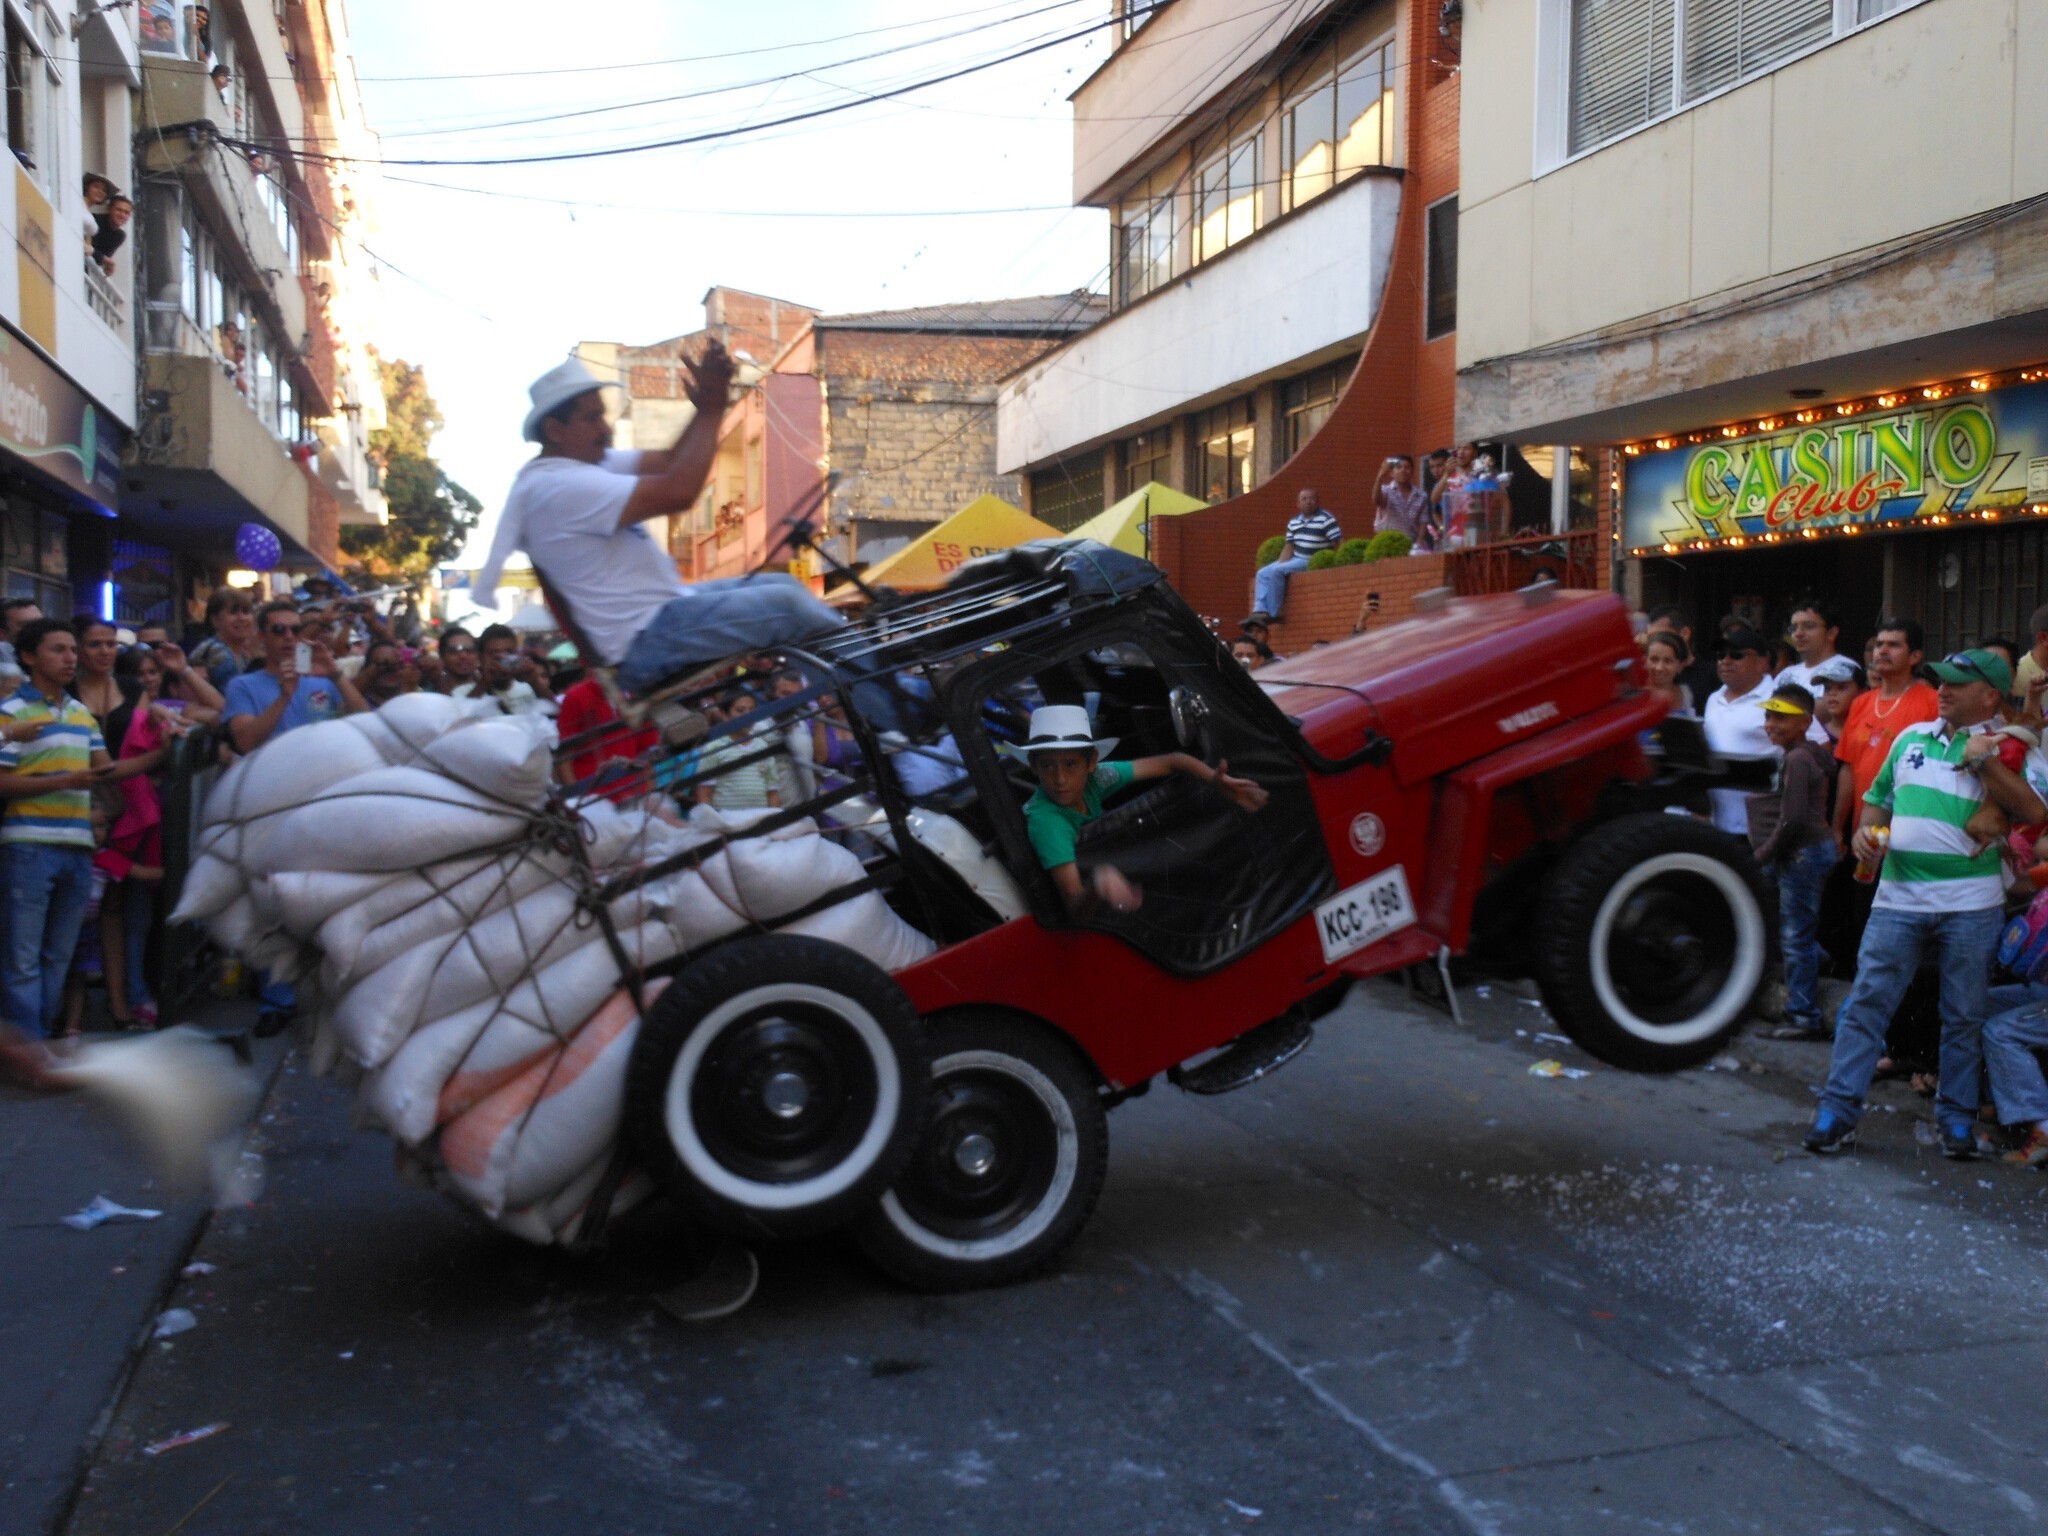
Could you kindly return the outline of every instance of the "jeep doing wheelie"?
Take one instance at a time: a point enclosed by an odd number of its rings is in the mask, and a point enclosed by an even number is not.
[[[790,939],[743,937],[691,962],[651,1011],[628,1084],[627,1137],[684,1201],[712,1219],[778,1233],[844,1222],[884,1269],[917,1287],[955,1287],[1011,1280],[1042,1265],[1076,1235],[1095,1203],[1107,1163],[1106,1111],[1163,1076],[1191,1092],[1237,1087],[1296,1052],[1354,979],[1476,953],[1501,970],[1532,969],[1558,1022],[1590,1053],[1623,1068],[1667,1072],[1709,1059],[1735,1030],[1762,977],[1769,948],[1756,872],[1738,844],[1699,820],[1644,809],[1641,735],[1663,712],[1644,686],[1622,603],[1609,594],[1555,590],[1471,600],[1248,674],[1146,562],[1085,542],[1037,544],[969,564],[939,593],[879,605],[839,635],[783,659],[809,687],[757,714],[802,720],[827,693],[862,762],[846,783],[759,825],[823,811],[866,847],[868,879],[937,950],[889,976],[845,951],[801,954]],[[1120,758],[1184,751],[1264,785],[1270,798],[1253,814],[1184,775],[1134,787],[1079,832],[1078,863],[1113,865],[1143,891],[1137,909],[1070,916],[1032,851],[1022,808],[1036,782],[1002,745],[1041,703],[1083,703]],[[877,1084],[903,1092],[891,1125],[877,1118]]]
[[[1761,977],[1769,944],[1748,853],[1701,821],[1659,813],[1638,738],[1658,720],[1618,599],[1559,590],[1460,602],[1258,673],[1244,671],[1148,563],[1086,541],[1052,541],[972,562],[935,594],[880,600],[847,627],[765,659],[774,676],[706,730],[733,665],[618,702],[623,718],[557,744],[484,706],[424,694],[288,734],[234,765],[211,791],[176,915],[298,988],[314,1063],[355,1083],[359,1116],[391,1133],[410,1171],[534,1242],[586,1243],[631,1198],[659,1186],[705,1223],[775,1236],[846,1227],[885,1270],[918,1287],[994,1284],[1045,1265],[1089,1218],[1106,1172],[1106,1111],[1164,1077],[1187,1092],[1224,1092],[1289,1059],[1355,979],[1475,954],[1498,969],[1533,971],[1560,1025],[1593,1054],[1626,1068],[1669,1071],[1710,1057],[1736,1027]],[[1077,830],[1076,864],[1117,870],[1142,898],[1070,909],[1034,853],[1023,810],[1036,778],[1016,753],[1034,709],[1078,705],[1124,760],[1185,753],[1266,791],[1226,797],[1203,770],[1131,785]]]

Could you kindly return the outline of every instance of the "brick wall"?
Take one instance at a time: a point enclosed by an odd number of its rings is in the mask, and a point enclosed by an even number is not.
[[[301,465],[308,489],[308,526],[307,549],[329,569],[339,569],[341,562],[339,543],[339,505],[336,497],[316,476]]]
[[[1366,564],[1300,572],[1290,578],[1289,594],[1282,620],[1273,627],[1271,642],[1276,651],[1287,656],[1305,651],[1318,641],[1339,639],[1353,633],[1369,595],[1378,594],[1379,605],[1368,621],[1368,628],[1411,616],[1417,594],[1450,584],[1443,555],[1421,555],[1375,561]]]
[[[1379,311],[1356,370],[1324,427],[1267,481],[1245,495],[1210,510],[1159,521],[1154,528],[1154,558],[1196,611],[1233,622],[1249,609],[1251,576],[1258,544],[1284,528],[1300,486],[1313,485],[1350,536],[1371,533],[1371,491],[1383,460],[1392,453],[1422,454],[1453,439],[1455,404],[1454,336],[1423,342],[1424,207],[1457,189],[1458,75],[1443,69],[1402,70],[1406,168],[1393,256]],[[1438,0],[1406,0],[1399,42],[1405,60],[1435,59]],[[1349,634],[1356,600],[1329,634],[1308,632],[1306,619],[1289,615],[1297,644]],[[1338,579],[1335,571],[1318,575],[1324,582]]]
[[[868,332],[833,328],[817,331],[818,371],[827,392],[827,451],[832,468],[844,476],[834,499],[836,527],[850,518],[935,524],[984,493],[1017,503],[1022,493],[1018,478],[995,471],[995,402],[997,380],[1049,348],[1047,342],[1020,338],[963,336],[923,332]]]

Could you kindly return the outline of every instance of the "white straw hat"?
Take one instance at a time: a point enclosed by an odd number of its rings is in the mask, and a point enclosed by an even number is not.
[[[1048,750],[1092,750],[1104,758],[1117,746],[1119,738],[1094,739],[1092,725],[1086,710],[1078,705],[1048,705],[1034,709],[1030,717],[1027,740],[1020,745],[1006,743],[1004,751],[1028,761],[1033,752]]]
[[[531,407],[524,421],[522,435],[526,441],[541,442],[540,420],[552,411],[582,395],[598,389],[622,387],[615,381],[601,380],[594,376],[579,358],[571,357],[540,376],[529,388]]]

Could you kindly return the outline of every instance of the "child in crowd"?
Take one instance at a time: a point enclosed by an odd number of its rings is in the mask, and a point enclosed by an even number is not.
[[[1772,793],[1749,799],[1749,830],[1757,861],[1775,880],[1779,894],[1781,937],[1786,986],[1785,1025],[1774,1032],[1776,1037],[1815,1040],[1830,1038],[1819,1011],[1817,984],[1821,954],[1818,931],[1821,896],[1839,854],[1831,824],[1829,791],[1837,773],[1828,748],[1807,738],[1816,703],[1808,688],[1795,683],[1777,688],[1763,706],[1766,735],[1784,755]]]
[[[1142,893],[1111,866],[1097,866],[1084,883],[1076,858],[1076,842],[1082,826],[1102,815],[1104,797],[1135,782],[1184,773],[1217,787],[1239,808],[1256,812],[1268,802],[1268,791],[1249,780],[1228,775],[1226,762],[1212,767],[1187,754],[1173,753],[1120,762],[1100,761],[1117,743],[1117,738],[1094,739],[1087,711],[1079,705],[1046,705],[1032,711],[1026,741],[1020,746],[1005,745],[1003,750],[1027,760],[1040,784],[1025,806],[1025,820],[1033,849],[1051,876],[1070,914],[1084,917],[1099,901],[1120,912],[1137,908]]]

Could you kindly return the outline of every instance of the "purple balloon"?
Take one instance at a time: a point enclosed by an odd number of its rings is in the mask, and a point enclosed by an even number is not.
[[[244,567],[257,571],[267,571],[273,569],[280,563],[283,551],[277,536],[269,529],[258,523],[245,523],[239,528],[235,542],[236,557]]]

